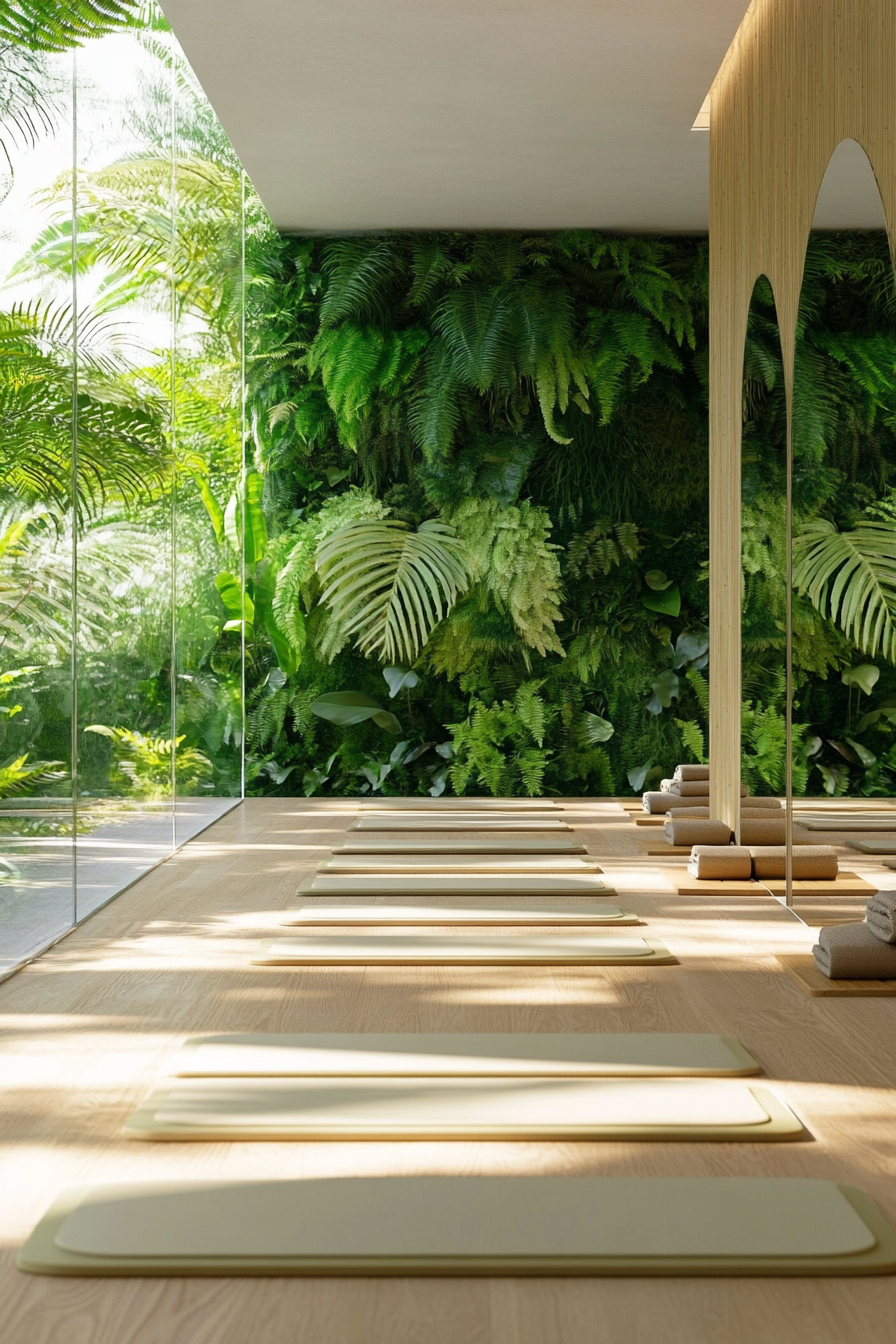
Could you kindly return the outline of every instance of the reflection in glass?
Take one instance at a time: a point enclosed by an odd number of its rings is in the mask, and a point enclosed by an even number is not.
[[[0,393],[4,426],[0,500],[0,972],[53,940],[234,804],[242,789],[243,655],[243,181],[238,162],[158,11],[147,10],[145,30],[123,29],[62,55],[6,52],[11,67],[24,60],[38,100],[30,139],[3,133],[12,171],[0,185],[0,268],[6,279],[0,303]]]

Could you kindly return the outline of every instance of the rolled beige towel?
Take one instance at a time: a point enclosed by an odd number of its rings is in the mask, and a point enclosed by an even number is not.
[[[671,791],[679,794],[683,797],[708,797],[710,792],[710,784],[708,780],[677,780],[673,779],[670,785]],[[742,784],[741,789],[741,797],[749,796],[747,790]]]
[[[771,810],[753,806],[754,799],[746,799],[741,807],[740,815],[741,819],[765,821],[770,820],[775,821],[778,819]]]
[[[668,816],[674,819],[684,817],[696,817],[709,818],[710,814],[710,810],[708,806],[676,806],[669,810]],[[684,804],[688,800],[679,800]]]
[[[892,944],[896,944],[896,892],[890,891],[881,891],[867,901],[866,910],[866,922],[871,932],[880,940]]]
[[[786,839],[785,830],[785,819],[783,814],[779,817],[770,817],[766,819],[752,819],[742,820],[740,830],[740,843],[746,846],[784,845]]]
[[[645,792],[642,796],[642,809],[649,814],[661,814],[666,813],[674,806],[681,802],[678,795],[663,792]]]
[[[754,797],[750,796],[748,807],[755,809],[760,809],[772,811],[781,811],[783,805],[778,799],[769,797]]]
[[[880,940],[865,923],[852,923],[825,927],[820,930],[818,944],[812,949],[817,968],[830,979],[877,980],[896,980],[896,945]]]
[[[709,765],[678,764],[674,772],[673,779],[680,781],[709,781]]]
[[[801,846],[794,848],[792,862],[792,875],[795,880],[831,880],[837,877],[839,868],[836,850],[829,846]],[[752,858],[754,877],[772,879],[785,877],[786,846],[751,846],[750,851]]]
[[[751,875],[751,861],[749,849],[730,845],[695,845],[692,849],[688,870],[689,874],[698,879],[724,880],[749,879]]]
[[[666,820],[664,828],[664,837],[669,843],[677,846],[688,845],[727,845],[731,839],[731,831],[725,822],[700,818],[689,818],[677,819],[671,817]]]
[[[675,792],[672,786],[673,786],[674,781],[671,777],[666,779],[662,779],[660,783],[660,787],[663,792]]]

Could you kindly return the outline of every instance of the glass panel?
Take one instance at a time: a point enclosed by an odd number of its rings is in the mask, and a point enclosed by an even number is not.
[[[73,382],[75,337],[71,268],[71,178],[74,109],[72,53],[49,56],[6,45],[0,54],[0,273],[5,281],[0,304],[0,414],[4,428],[0,444],[0,974],[68,929],[74,914],[72,767],[72,610],[74,595],[72,510]],[[44,250],[60,258],[55,268],[42,264]],[[44,194],[54,181],[60,184],[59,193]]]
[[[78,444],[81,511],[78,538],[78,919],[85,916],[171,851],[173,839],[171,648],[173,462],[170,419],[172,202],[170,62],[158,40],[147,46],[140,33],[116,33],[88,44],[78,58],[79,130],[77,148],[79,368]]]
[[[258,565],[264,565],[264,528],[255,517],[262,509],[250,449],[243,474],[243,171],[183,55],[175,55],[176,103],[176,268],[175,444],[178,469],[175,515],[177,574],[175,610],[176,685],[176,842],[180,844],[229,809],[241,794],[243,718],[243,548],[255,541]],[[254,512],[248,532],[243,523],[246,510]]]
[[[745,344],[744,369],[742,474],[742,551],[743,579],[742,652],[742,778],[749,795],[758,797],[785,796],[787,785],[787,570],[788,548],[787,517],[787,419],[784,374],[776,308],[771,285],[764,276],[757,281],[752,298]],[[742,817],[741,832],[744,843],[752,843],[750,822],[762,819]],[[761,843],[784,843],[783,837],[762,837]],[[749,808],[749,799],[743,800],[742,811]]]

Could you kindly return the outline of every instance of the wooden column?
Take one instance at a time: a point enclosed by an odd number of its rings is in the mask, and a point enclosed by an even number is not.
[[[711,90],[710,155],[710,706],[711,809],[736,830],[739,822],[741,661],[741,450],[743,349],[750,302],[756,278],[765,273],[775,294],[788,398],[788,444],[792,409],[794,346],[806,248],[818,194],[831,156],[842,139],[855,139],[867,152],[881,191],[892,249],[896,228],[896,3],[892,0],[753,0]]]

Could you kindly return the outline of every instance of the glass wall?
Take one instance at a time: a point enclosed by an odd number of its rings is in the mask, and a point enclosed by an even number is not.
[[[224,812],[243,794],[244,562],[244,177],[240,165],[160,14],[142,30],[122,30],[61,54],[6,49],[0,130],[0,460],[0,975],[59,936]]]

